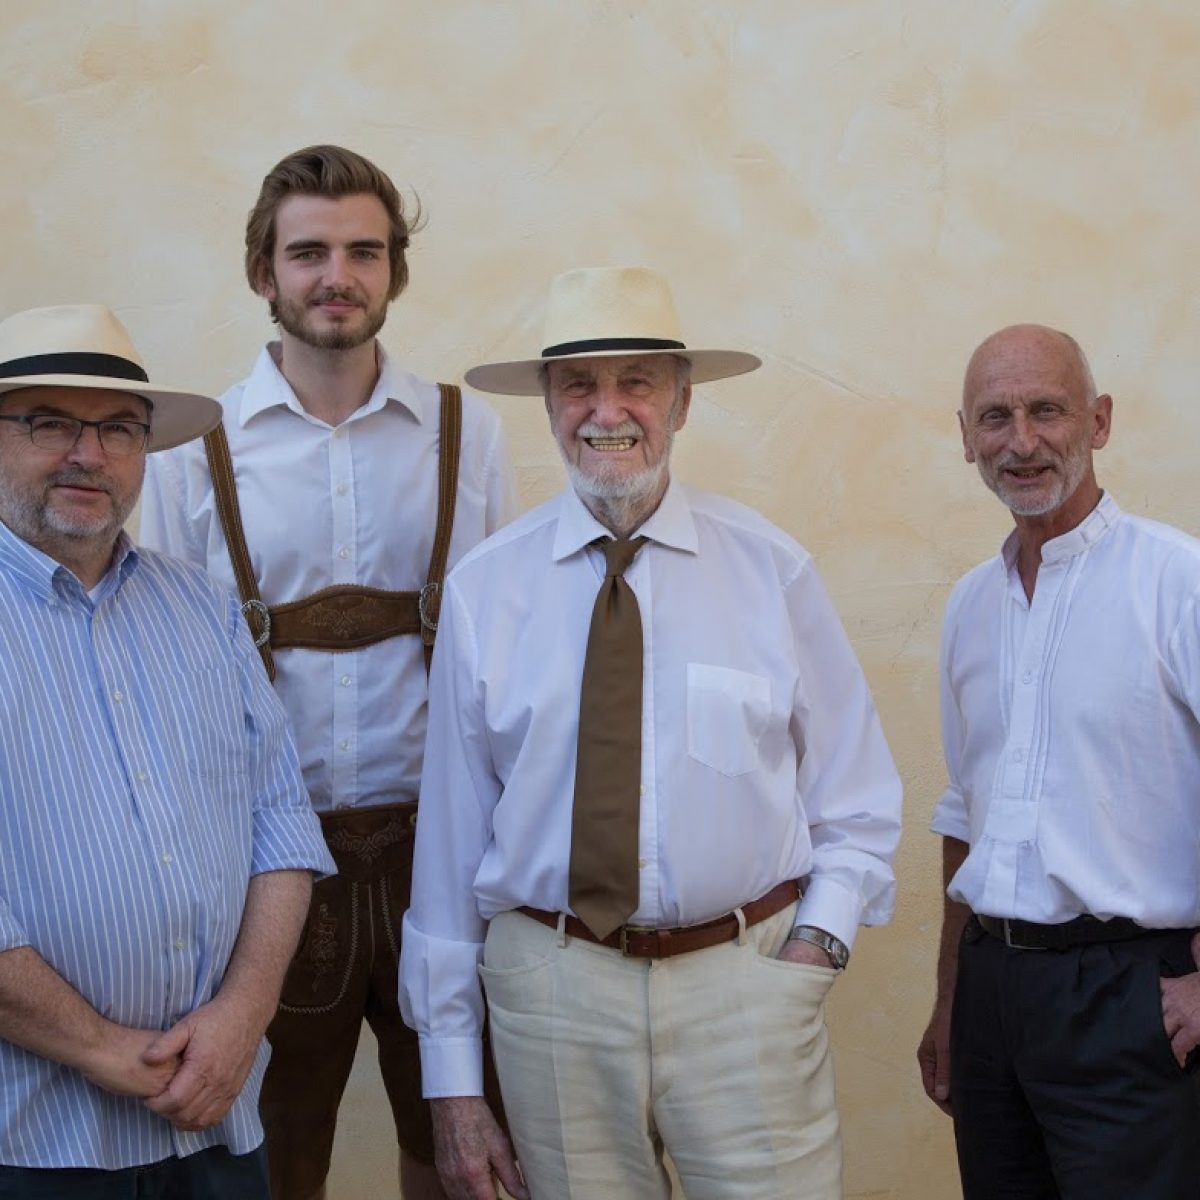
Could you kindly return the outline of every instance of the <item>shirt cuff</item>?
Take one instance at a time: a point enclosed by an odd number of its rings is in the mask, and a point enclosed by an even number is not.
[[[969,843],[970,839],[970,827],[964,800],[958,791],[951,788],[946,791],[936,806],[931,821],[930,829],[935,833]]]
[[[336,873],[336,867],[322,836],[318,819],[312,809],[270,807],[256,810],[253,817],[253,839],[251,876],[275,870],[310,869],[318,879]]]
[[[851,949],[858,930],[862,908],[860,899],[831,878],[817,877],[810,880],[798,907],[794,923],[814,926],[831,934]]]
[[[423,1038],[420,1042],[420,1052],[423,1094],[426,1099],[483,1095],[483,1052],[481,1039],[464,1038],[446,1039]]]

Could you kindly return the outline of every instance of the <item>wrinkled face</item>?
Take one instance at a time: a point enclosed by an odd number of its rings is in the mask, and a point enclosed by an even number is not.
[[[633,355],[616,357],[579,359],[549,364],[546,402],[553,432],[576,491],[602,499],[619,499],[649,493],[665,484],[674,434],[684,425],[691,397],[690,383],[678,383],[679,366],[670,355]]]
[[[275,215],[275,247],[270,270],[260,282],[260,293],[273,302],[280,327],[296,340],[318,349],[347,350],[371,341],[383,325],[389,301],[390,269],[388,254],[389,223],[385,207],[375,195],[363,194],[334,198],[295,193],[281,203]]]
[[[1092,453],[1107,442],[1111,412],[1111,398],[1101,395],[1093,405],[1077,355],[1068,342],[1051,331],[1032,327],[1019,327],[997,335],[978,350],[968,371],[960,420],[966,461],[975,463],[986,485],[1018,516],[1043,516],[1060,510],[1087,479],[1094,479]]]
[[[0,422],[0,519],[18,536],[58,560],[62,546],[75,546],[85,552],[108,553],[135,504],[143,482],[146,450],[116,457],[102,449],[95,428],[84,428],[77,443],[68,450],[52,451],[33,445],[24,426]],[[0,414],[42,414],[87,420],[150,420],[145,400],[117,391],[38,386],[14,390],[0,397]]]

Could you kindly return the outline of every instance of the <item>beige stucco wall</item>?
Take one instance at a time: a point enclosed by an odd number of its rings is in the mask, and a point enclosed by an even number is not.
[[[239,270],[242,222],[262,174],[281,154],[315,140],[339,141],[363,151],[420,194],[430,219],[412,254],[412,286],[395,308],[383,340],[419,372],[454,379],[472,362],[535,348],[546,281],[567,266],[641,261],[671,276],[690,337],[757,351],[767,364],[757,375],[702,389],[678,448],[678,474],[756,505],[814,551],[873,685],[908,791],[897,920],[866,934],[830,1005],[846,1130],[848,1195],[875,1200],[941,1200],[956,1195],[948,1125],[922,1097],[912,1055],[928,1009],[939,902],[937,847],[925,827],[942,780],[935,725],[936,631],[950,582],[997,545],[1007,519],[960,457],[954,415],[959,374],[971,345],[996,326],[1018,319],[1048,320],[1077,334],[1116,401],[1115,439],[1101,461],[1102,477],[1126,507],[1200,530],[1191,459],[1200,425],[1194,377],[1200,178],[1200,12],[1175,0],[760,0],[514,0],[344,0],[336,4],[231,0],[5,0],[0,45],[0,219],[5,251],[0,311],[71,300],[103,300],[121,311],[158,378],[218,390],[243,373],[269,329],[263,304],[247,292]],[[538,402],[501,402],[526,504],[547,496],[562,479]],[[387,1147],[379,1092],[360,1080],[348,1110],[355,1151],[339,1160],[340,1196],[372,1196],[363,1152]]]

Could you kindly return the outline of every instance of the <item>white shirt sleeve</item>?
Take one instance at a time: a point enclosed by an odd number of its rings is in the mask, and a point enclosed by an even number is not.
[[[801,755],[796,785],[810,831],[813,849],[813,867],[796,920],[828,931],[851,947],[859,924],[878,924],[889,920],[894,906],[895,880],[891,860],[899,840],[902,788],[866,680],[818,573],[810,559],[786,589],[800,680],[793,708],[792,731]]]
[[[138,539],[139,544],[184,560],[207,570],[207,556],[188,515],[180,448],[149,455],[141,499]]]
[[[939,680],[941,728],[944,756],[948,777],[947,787],[935,808],[931,824],[933,832],[969,843],[969,821],[961,781],[960,769],[963,746],[961,715],[951,682],[953,653],[957,635],[957,591],[950,596],[943,624],[941,639]]]
[[[411,905],[404,918],[400,970],[400,1005],[406,1021],[419,1032],[424,1093],[428,1097],[482,1095],[482,1030],[485,1005],[477,973],[487,926],[475,905],[474,881],[491,836],[492,814],[502,789],[493,771],[480,699],[475,688],[474,640],[467,612],[451,583],[443,605],[430,685],[428,732],[420,798]]]

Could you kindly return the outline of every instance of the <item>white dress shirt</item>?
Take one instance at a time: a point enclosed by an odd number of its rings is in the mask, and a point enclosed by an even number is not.
[[[1123,513],[1108,495],[1078,527],[1044,545],[1032,602],[1027,601],[1016,567],[1016,534],[1007,540],[1000,555],[967,573],[950,596],[943,633],[941,679],[942,726],[949,785],[934,813],[933,831],[970,843],[970,852],[948,893],[982,914],[1057,924],[1087,912],[1101,918],[1128,917],[1150,927],[1189,927],[1200,924],[1200,622],[1200,542],[1173,528]]]
[[[391,590],[416,590],[425,583],[437,520],[439,389],[401,370],[380,351],[381,371],[370,400],[335,428],[305,412],[267,346],[249,376],[221,398],[251,562],[265,603],[295,601],[333,584],[356,584]],[[421,773],[428,687],[420,637],[406,634],[344,654],[297,648],[275,651],[276,687],[295,728],[305,781],[317,811],[416,800]],[[236,593],[233,570],[218,517],[202,442],[196,441],[150,457],[142,502],[140,541],[199,565]],[[515,508],[513,486],[499,420],[493,410],[472,394],[464,394],[462,448],[450,564],[510,518]]]
[[[798,917],[852,944],[858,923],[881,923],[890,917],[895,893],[891,859],[898,839],[901,789],[864,677],[809,555],[783,532],[740,504],[671,483],[660,507],[638,532],[648,538],[625,575],[639,602],[644,636],[639,906],[630,923],[662,927],[694,924],[728,912],[790,878],[809,877]],[[465,558],[449,580],[432,680],[429,735],[411,908],[404,921],[400,995],[406,1018],[420,1032],[426,1095],[479,1094],[482,999],[476,973],[488,918],[521,905],[566,911],[580,685],[591,613],[603,573],[603,554],[589,542],[609,535],[570,490],[515,522]]]

